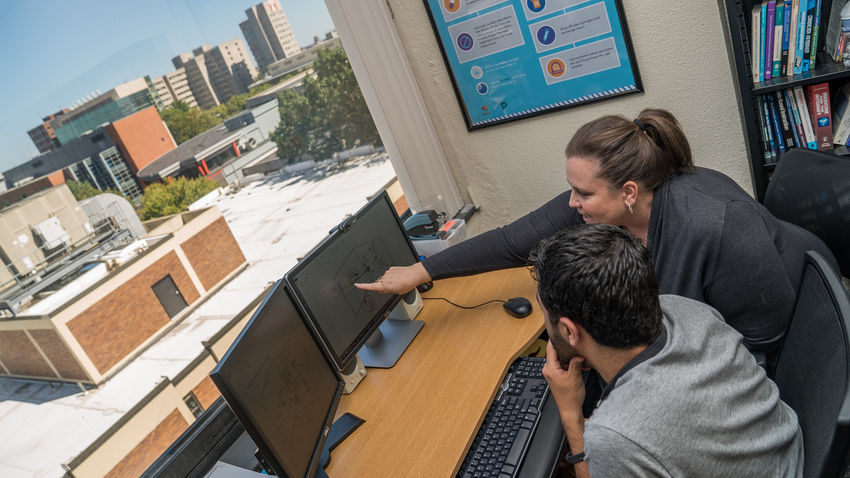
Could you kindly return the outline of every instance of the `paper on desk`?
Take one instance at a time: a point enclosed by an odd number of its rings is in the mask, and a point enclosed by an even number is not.
[[[259,477],[268,478],[268,475],[241,468],[224,462],[218,461],[205,476],[205,478],[257,478]]]

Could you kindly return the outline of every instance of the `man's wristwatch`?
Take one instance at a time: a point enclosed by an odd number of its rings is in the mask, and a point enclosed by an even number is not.
[[[582,452],[576,454],[568,453],[567,454],[565,458],[566,462],[572,464],[576,464],[585,461],[586,454],[582,450]]]

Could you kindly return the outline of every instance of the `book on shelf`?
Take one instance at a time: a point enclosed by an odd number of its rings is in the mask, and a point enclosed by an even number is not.
[[[782,96],[788,104],[788,107],[791,112],[791,117],[794,121],[794,130],[798,133],[793,136],[797,143],[798,148],[807,148],[806,133],[803,129],[803,121],[800,115],[800,110],[797,106],[797,102],[794,98],[794,91],[790,87],[786,90],[782,90]]]
[[[779,120],[780,126],[782,128],[781,135],[786,150],[794,148],[796,146],[795,141],[795,130],[784,100],[783,99],[781,91],[776,91],[771,100],[776,107],[777,111],[777,116]]]
[[[806,97],[816,138],[818,150],[829,150],[833,149],[833,138],[830,114],[829,89],[829,83],[821,83],[813,85],[808,85],[805,87]]]
[[[804,138],[799,135],[802,130],[801,125],[799,125],[795,118],[795,109],[791,104],[795,102],[790,101],[786,90],[777,91],[778,100],[782,101],[786,110],[794,143],[794,147],[802,147]]]
[[[771,73],[773,78],[779,77],[781,73],[782,48],[784,15],[784,0],[778,0],[775,9],[775,17],[773,39],[773,47],[772,68]]]
[[[817,148],[817,143],[808,108],[804,92],[802,86],[797,86],[793,88],[793,95],[799,111],[806,139],[806,148],[816,150]]]
[[[808,0],[807,5],[805,25],[805,34],[801,72],[807,72],[810,68],[810,58],[812,46],[812,39],[814,16],[814,12],[817,0]]]
[[[799,0],[797,23],[795,55],[794,74],[798,74],[802,73],[804,44],[805,44],[805,35],[806,15],[808,0]]]
[[[775,96],[769,94],[765,96],[765,101],[767,102],[772,129],[774,136],[774,140],[778,153],[784,153],[786,150],[786,142],[783,133],[783,129],[779,115],[778,109],[776,102]]]
[[[789,76],[794,76],[794,67],[796,56],[796,39],[799,11],[799,4],[800,0],[792,0],[789,18],[789,37],[787,70],[786,74]]]
[[[845,37],[841,33],[841,25],[840,12],[846,2],[843,0],[833,0],[829,16],[826,24],[826,28],[824,40],[824,50],[827,56],[836,62],[841,62],[845,46]]]
[[[771,121],[767,103],[763,96],[759,96],[758,98],[759,114],[759,121],[762,128],[762,133],[764,144],[765,163],[771,163],[776,162],[777,158],[777,150],[771,126]]]
[[[813,26],[812,30],[811,47],[809,67],[810,70],[814,69],[816,65],[816,59],[817,49],[821,19],[821,14],[822,0],[816,0],[816,6],[814,12]]]
[[[850,142],[850,83],[846,83],[837,90],[832,105],[832,114],[833,131],[834,135],[833,140],[833,144],[848,145]]]
[[[757,4],[752,8],[751,15],[752,44],[751,53],[751,67],[754,82],[758,82],[763,81],[763,72],[760,73],[760,69],[759,67],[763,61],[761,55],[763,55],[762,51],[761,32],[761,4]]]
[[[790,23],[792,4],[792,0],[785,0],[783,10],[783,19],[781,41],[781,58],[779,76],[787,76],[787,70],[789,53]]]
[[[764,79],[768,80],[772,78],[773,52],[776,12],[776,0],[768,0],[767,5],[767,15],[766,20],[765,43],[764,68]]]

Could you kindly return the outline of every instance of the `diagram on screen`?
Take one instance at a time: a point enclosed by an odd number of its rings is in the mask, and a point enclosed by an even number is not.
[[[286,364],[280,354],[268,353],[257,368],[251,377],[247,389],[259,396],[272,397],[276,398],[263,400],[263,408],[268,417],[278,417],[299,412],[304,404],[299,402],[299,397],[307,396],[299,391],[304,385],[296,378],[305,375],[304,369],[308,369],[308,364],[298,360],[294,360]]]
[[[376,239],[352,248],[335,275],[335,282],[334,293],[343,297],[350,308],[357,315],[375,312],[377,293],[362,290],[354,287],[354,283],[363,282],[372,282],[378,279],[381,274],[389,268],[392,262],[388,251],[382,239]]]

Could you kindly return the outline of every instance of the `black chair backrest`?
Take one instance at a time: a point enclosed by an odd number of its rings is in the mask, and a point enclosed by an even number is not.
[[[850,382],[850,302],[839,277],[822,256],[810,250],[806,254],[805,271],[789,329],[777,364],[775,378],[781,397],[798,415],[803,435],[805,460],[804,477],[840,477],[839,471],[844,469],[850,441],[850,397],[848,393]]]
[[[807,229],[823,240],[838,261],[842,275],[850,277],[850,158],[811,150],[795,149],[783,154],[773,173],[765,194],[764,205],[774,216]]]

